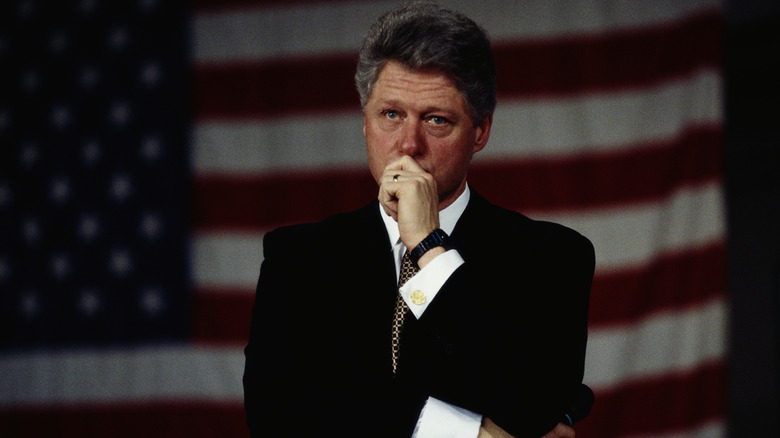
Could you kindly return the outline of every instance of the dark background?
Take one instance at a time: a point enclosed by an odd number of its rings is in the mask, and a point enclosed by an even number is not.
[[[780,42],[780,2],[767,0],[728,0],[726,4],[725,61],[726,83],[726,194],[728,199],[730,278],[729,292],[732,306],[730,357],[732,371],[730,375],[730,436],[734,438],[756,436],[778,436],[780,408],[780,360],[780,241],[780,109]]]

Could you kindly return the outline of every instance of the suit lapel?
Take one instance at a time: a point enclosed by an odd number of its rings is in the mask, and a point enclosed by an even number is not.
[[[357,212],[350,224],[352,240],[347,244],[347,256],[351,266],[350,270],[349,291],[344,291],[350,302],[345,305],[353,307],[347,314],[352,321],[351,326],[360,333],[354,333],[361,341],[362,356],[369,360],[372,365],[366,365],[377,369],[377,375],[385,376],[388,383],[391,378],[391,326],[397,291],[395,269],[391,248],[384,223],[379,215],[379,207],[376,201]]]
[[[482,196],[472,189],[469,202],[461,217],[458,221],[451,236],[454,242],[456,247],[463,258],[468,261],[472,257],[478,256],[480,246],[484,246],[485,242],[481,242],[481,239],[479,231],[484,225],[491,206]]]
[[[389,238],[383,222],[379,214],[379,207],[375,201],[358,211],[352,226],[354,231],[350,233],[352,239],[349,243],[349,256],[357,271],[358,276],[366,279],[366,284],[375,284],[383,290],[388,288],[395,289],[395,270]]]

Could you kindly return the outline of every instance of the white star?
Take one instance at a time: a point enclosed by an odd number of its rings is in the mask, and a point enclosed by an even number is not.
[[[129,42],[130,38],[128,30],[125,27],[119,26],[112,28],[108,37],[108,45],[112,48],[118,51],[124,48]]]
[[[31,17],[35,11],[37,5],[33,1],[29,0],[25,0],[19,4],[17,12],[19,19],[23,19]]]
[[[10,110],[9,110],[5,108],[0,108],[0,132],[5,131],[11,124],[11,115]]]
[[[57,31],[52,34],[49,43],[49,47],[52,52],[56,54],[61,54],[68,48],[69,44],[69,38],[67,34],[63,31]]]
[[[61,104],[53,106],[51,113],[51,123],[53,127],[60,129],[67,127],[71,123],[72,115],[70,108],[67,105]]]
[[[151,12],[153,9],[157,7],[158,1],[156,0],[139,0],[138,3],[141,9],[142,9],[147,12]]]
[[[34,318],[40,311],[40,305],[38,296],[36,291],[26,291],[20,298],[19,309],[23,315],[30,319]]]
[[[9,183],[4,182],[0,182],[0,207],[4,207],[9,204],[12,198],[12,192]]]
[[[141,155],[147,162],[151,163],[156,161],[161,156],[163,148],[162,144],[158,136],[150,136],[145,138],[142,142],[141,147]]]
[[[133,261],[128,249],[116,249],[111,252],[109,259],[109,270],[119,277],[123,277],[129,274],[133,269]]]
[[[81,291],[78,300],[78,307],[83,314],[88,317],[93,317],[101,310],[102,306],[100,295],[94,289],[88,289]]]
[[[66,254],[57,254],[52,257],[50,264],[51,272],[55,279],[60,280],[64,279],[71,271],[71,266],[69,258]]]
[[[61,204],[69,198],[70,194],[70,184],[67,178],[62,177],[58,177],[53,179],[50,188],[50,195],[52,199],[56,202]]]
[[[7,257],[0,257],[0,283],[5,282],[11,275],[11,270]]]
[[[150,316],[155,316],[165,310],[165,303],[163,295],[159,288],[148,288],[141,293],[139,306]]]
[[[149,62],[142,67],[140,76],[141,82],[150,88],[154,87],[156,85],[161,81],[163,72],[159,65],[154,62]]]
[[[115,102],[110,109],[110,117],[114,124],[118,127],[124,127],[130,120],[132,116],[131,106],[126,102]]]
[[[149,213],[144,213],[141,219],[140,226],[140,230],[141,234],[150,240],[154,240],[159,237],[162,232],[162,222],[157,214]]]
[[[31,93],[38,89],[40,84],[40,74],[35,70],[29,70],[22,75],[21,82],[21,88],[30,93]]]
[[[79,80],[81,87],[87,90],[93,90],[98,83],[100,79],[100,73],[96,67],[88,65],[81,68]]]
[[[78,227],[78,233],[82,240],[86,242],[91,242],[98,234],[100,230],[100,227],[98,219],[92,215],[85,214],[81,216]]]
[[[22,235],[28,244],[33,244],[39,241],[42,233],[40,224],[37,218],[29,218],[22,222]]]
[[[22,166],[29,169],[35,165],[38,160],[39,156],[39,152],[37,144],[32,142],[24,142],[21,146],[19,161]]]
[[[81,1],[78,7],[82,14],[86,16],[90,15],[95,11],[97,4],[96,0],[81,0]]]
[[[125,174],[116,174],[112,179],[109,188],[111,196],[117,201],[121,202],[127,199],[131,195],[133,191],[133,187],[132,182],[129,176]]]
[[[82,158],[85,164],[90,165],[95,165],[100,158],[101,154],[101,150],[100,145],[97,140],[90,140],[83,144],[82,149]]]

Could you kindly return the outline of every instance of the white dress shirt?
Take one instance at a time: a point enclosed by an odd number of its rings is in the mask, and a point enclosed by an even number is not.
[[[429,397],[422,410],[412,438],[439,438],[443,437],[462,438],[477,438],[482,419],[481,415]],[[415,317],[419,319],[436,296],[444,284],[454,272],[464,261],[456,249],[452,249],[436,257],[403,285],[399,291]],[[449,206],[439,212],[440,228],[448,234],[452,233],[470,198],[470,191],[468,185],[464,192]],[[397,279],[400,272],[401,261],[406,248],[401,241],[397,223],[388,215],[380,204],[380,215],[383,219],[388,232],[394,256]],[[411,294],[422,290],[425,300],[411,300]]]

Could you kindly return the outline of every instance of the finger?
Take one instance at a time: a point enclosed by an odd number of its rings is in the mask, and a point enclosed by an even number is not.
[[[397,208],[391,208],[394,206],[381,203],[380,203],[385,213],[393,218],[393,220],[397,222],[398,220]],[[397,203],[396,206],[397,207]]]
[[[575,433],[574,429],[562,423],[558,423],[554,429],[546,434],[541,438],[575,438]]]
[[[491,420],[490,418],[484,417],[480,429],[480,433],[484,430],[485,434],[483,435],[487,437],[498,438],[513,438],[513,436],[511,435]]]
[[[379,188],[377,199],[384,210],[386,214],[390,215],[393,219],[397,221],[398,213],[398,203],[397,190],[391,186],[396,185],[395,183],[383,181]]]
[[[396,183],[405,181],[409,180],[410,176],[401,170],[395,170],[389,169],[385,171],[382,177],[382,183],[387,184]]]
[[[401,170],[415,173],[420,172],[426,172],[411,156],[404,155],[398,159],[388,164],[385,168],[385,173],[396,170]]]
[[[403,156],[393,164],[400,166],[400,170],[403,170],[415,173],[422,172],[424,173],[425,171],[419,164],[418,162],[411,157],[407,155]]]

